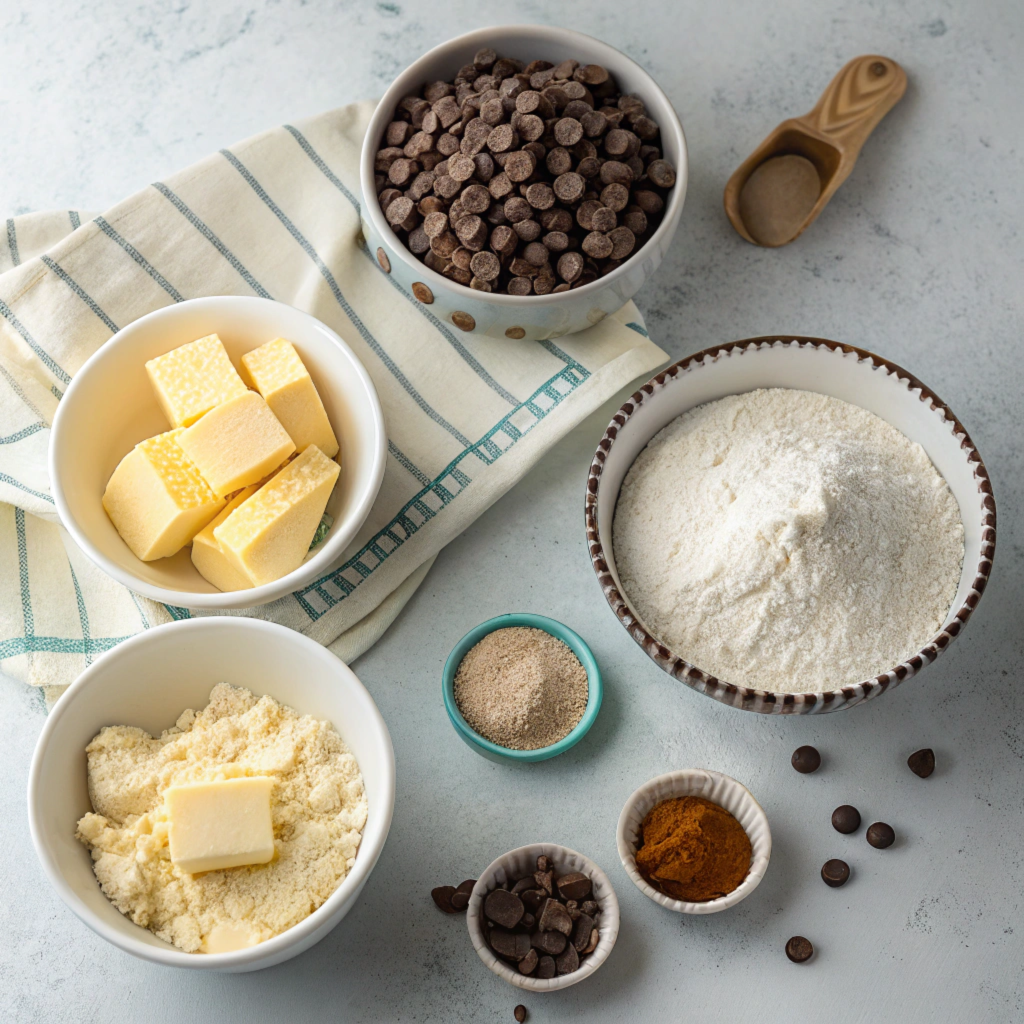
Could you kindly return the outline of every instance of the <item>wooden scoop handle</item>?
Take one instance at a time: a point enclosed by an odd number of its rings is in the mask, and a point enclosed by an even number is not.
[[[857,152],[877,125],[905,93],[907,77],[900,65],[888,58],[875,55],[865,55],[853,59],[845,65],[829,85],[812,111],[798,120],[826,137],[841,150]]]

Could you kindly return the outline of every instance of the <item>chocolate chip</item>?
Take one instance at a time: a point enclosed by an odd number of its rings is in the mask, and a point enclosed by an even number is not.
[[[571,934],[573,925],[569,914],[564,905],[557,900],[549,897],[542,906],[538,921],[538,927],[541,932],[557,931],[567,936]]]
[[[530,942],[542,953],[555,956],[562,952],[569,939],[566,935],[558,931],[545,931],[537,930],[530,935]]]
[[[467,908],[470,897],[468,893],[457,891],[452,894],[450,901],[452,908],[457,912],[463,911]]]
[[[581,912],[595,918],[599,912],[600,908],[598,903],[593,900],[585,900],[581,905]]]
[[[843,834],[851,834],[857,831],[861,823],[861,817],[859,811],[851,805],[841,805],[834,810],[831,819],[832,824],[834,829]]]
[[[674,186],[676,180],[676,176],[674,168],[664,160],[655,160],[650,163],[647,168],[647,176],[657,187],[668,189]]]
[[[513,1012],[515,1021],[521,1024],[526,1020],[527,1014],[526,1006],[520,1004],[515,1007]]]
[[[500,272],[500,261],[493,252],[481,251],[474,254],[471,261],[470,268],[475,276],[485,281],[491,281],[497,278]]]
[[[609,73],[603,66],[595,64],[589,64],[577,68],[573,76],[574,80],[585,84],[589,86],[601,85],[609,80]]]
[[[821,876],[826,885],[833,887],[840,887],[850,878],[850,869],[847,863],[838,859],[830,859],[823,866],[821,870]]]
[[[495,889],[488,894],[484,901],[484,915],[496,924],[508,929],[514,928],[520,921],[525,911],[523,902],[519,896],[502,889]]]
[[[518,962],[527,956],[531,948],[530,943],[530,937],[524,933],[515,933],[500,927],[493,927],[487,934],[488,941],[495,953],[507,959]]]
[[[636,241],[634,233],[627,226],[619,226],[609,232],[608,237],[612,243],[611,259],[616,261],[624,259],[632,252]]]
[[[562,876],[556,881],[559,893],[563,899],[581,901],[586,899],[592,891],[591,879],[585,874],[578,872],[573,872]]]
[[[884,849],[890,847],[895,841],[895,833],[891,826],[882,822],[876,822],[869,826],[866,832],[866,837],[869,844],[878,849]]]
[[[527,931],[531,931],[535,928],[536,922],[535,916],[529,912],[525,912],[520,922],[520,927],[526,929]]]
[[[519,961],[518,965],[518,969],[522,974],[527,975],[531,974],[537,967],[539,956],[535,948],[531,948],[524,958]]]
[[[556,269],[559,275],[564,281],[571,283],[577,280],[580,276],[583,270],[584,262],[583,256],[576,252],[566,252],[559,258]]]
[[[586,254],[595,259],[604,259],[610,257],[614,248],[614,244],[610,238],[598,230],[593,230],[582,240],[581,247]]]
[[[579,956],[575,946],[571,944],[567,944],[563,952],[556,957],[555,962],[557,973],[561,975],[572,973],[579,968]]]
[[[431,890],[431,896],[437,907],[446,913],[451,914],[457,912],[451,903],[451,897],[455,894],[456,890],[453,886],[440,886]]]
[[[810,941],[802,936],[794,936],[787,941],[785,951],[788,958],[795,963],[803,963],[810,959],[813,954],[813,947]]]
[[[578,917],[575,922],[572,938],[573,943],[579,953],[583,953],[589,944],[592,930],[596,927],[596,923],[590,916],[580,912]]]
[[[531,889],[523,892],[519,894],[526,908],[532,912],[537,913],[543,903],[547,900],[548,896],[543,890]],[[532,282],[526,279],[530,290],[532,291]]]
[[[553,189],[556,196],[564,203],[574,203],[582,196],[585,187],[583,178],[575,172],[567,172],[558,176],[553,183]]]
[[[809,745],[798,747],[794,752],[791,759],[792,766],[797,771],[803,774],[807,774],[812,773],[818,769],[821,763],[821,758],[817,749]]]
[[[599,942],[599,929],[595,926],[591,932],[590,938],[585,948],[580,953],[581,956],[588,955],[595,950]]]
[[[924,748],[913,753],[908,759],[908,765],[913,773],[921,778],[927,778],[933,773],[935,766],[935,757],[932,748]]]
[[[523,296],[532,294],[533,290],[532,281],[527,277],[517,276],[510,279],[507,287],[509,295],[514,295]]]

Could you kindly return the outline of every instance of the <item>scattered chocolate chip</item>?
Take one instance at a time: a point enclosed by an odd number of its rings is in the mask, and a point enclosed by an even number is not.
[[[513,1012],[515,1021],[519,1024],[523,1024],[527,1017],[527,1011],[525,1005],[520,1004],[515,1007]]]
[[[930,748],[924,748],[910,755],[907,762],[909,767],[913,773],[921,778],[927,778],[933,773],[935,766],[935,760],[934,751]]]
[[[431,896],[437,907],[446,913],[452,914],[457,912],[451,902],[451,898],[456,892],[455,888],[451,886],[439,886],[431,890]]]
[[[461,912],[467,908],[470,897],[468,893],[462,892],[457,890],[452,895],[450,899],[450,903],[453,909],[457,912]]]
[[[823,865],[821,872],[821,876],[826,885],[833,887],[840,887],[850,878],[850,869],[847,863],[838,859],[831,859]]]
[[[832,824],[834,829],[843,834],[851,834],[857,831],[861,823],[861,817],[859,811],[851,805],[841,805],[834,810],[831,819]]]
[[[810,959],[813,954],[813,947],[810,941],[802,936],[794,936],[787,941],[785,951],[788,958],[795,963],[803,963]]]
[[[868,827],[866,834],[867,841],[872,846],[878,849],[884,849],[890,847],[895,841],[895,833],[891,826],[882,822],[876,822]]]
[[[519,923],[525,911],[523,902],[519,896],[502,889],[495,889],[488,894],[484,901],[484,913],[486,917],[495,923],[507,929],[512,929]]]
[[[809,745],[798,747],[792,755],[791,762],[794,769],[803,774],[807,774],[812,773],[818,769],[821,763],[821,758],[817,749]]]

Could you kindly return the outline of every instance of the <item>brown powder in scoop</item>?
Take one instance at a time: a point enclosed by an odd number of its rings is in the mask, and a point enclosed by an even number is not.
[[[588,701],[588,681],[586,672],[579,660],[566,644],[542,630],[529,627],[508,627],[491,632],[467,652],[459,666],[454,683],[454,697],[460,712],[471,727],[491,742],[513,750],[533,750],[553,744],[564,738],[581,720]]]

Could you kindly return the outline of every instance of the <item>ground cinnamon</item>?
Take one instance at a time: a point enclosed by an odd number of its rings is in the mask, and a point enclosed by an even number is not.
[[[643,820],[636,860],[640,873],[652,886],[670,897],[691,902],[704,902],[727,895],[741,884],[749,871],[752,855],[751,843],[743,827],[727,810],[703,798],[688,796],[667,800],[653,808]]]

